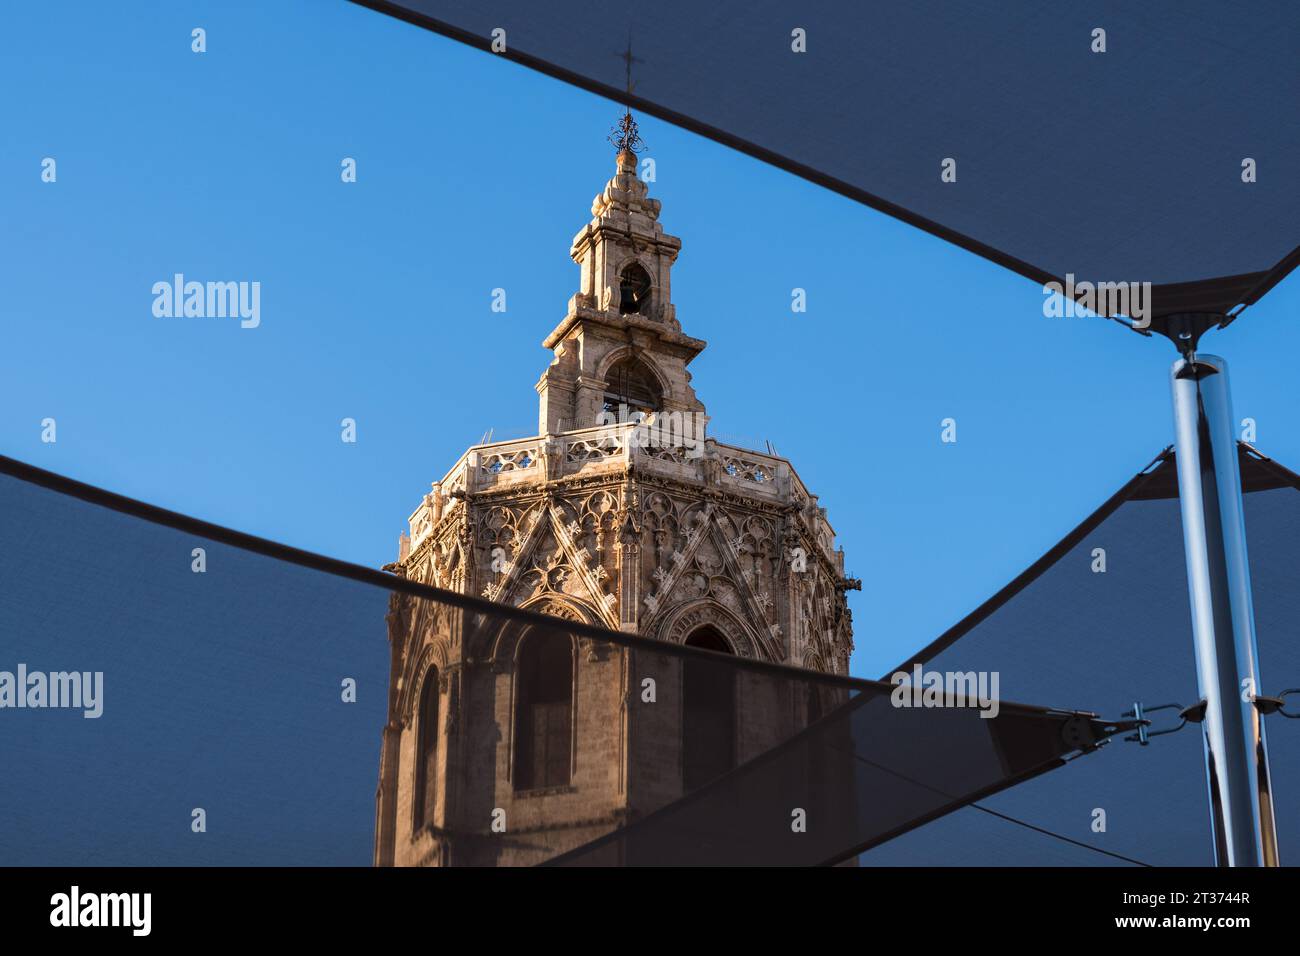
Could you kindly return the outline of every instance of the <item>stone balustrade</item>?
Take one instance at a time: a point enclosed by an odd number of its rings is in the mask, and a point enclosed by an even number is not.
[[[439,521],[458,507],[464,495],[490,492],[572,477],[624,472],[628,469],[727,488],[766,498],[776,503],[795,505],[801,511],[811,508],[816,537],[828,554],[833,548],[834,533],[820,508],[788,461],[781,457],[722,443],[708,437],[701,441],[681,436],[650,425],[629,423],[591,427],[549,436],[537,436],[473,446],[463,454],[410,517],[410,549],[414,551]]]

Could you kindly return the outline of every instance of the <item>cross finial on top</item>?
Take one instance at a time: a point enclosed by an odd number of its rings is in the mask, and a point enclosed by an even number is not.
[[[632,79],[632,64],[645,61],[633,55],[630,31],[626,50],[616,54],[625,62],[625,89],[629,102],[625,104],[625,113],[619,124],[612,128],[608,138],[611,144],[620,152],[629,152],[634,154],[646,145],[639,135],[637,124],[630,111],[630,98],[635,85]]]

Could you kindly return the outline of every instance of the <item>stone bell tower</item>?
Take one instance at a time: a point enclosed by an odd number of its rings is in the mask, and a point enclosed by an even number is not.
[[[825,510],[782,456],[731,446],[707,437],[707,416],[686,369],[707,344],[682,332],[672,297],[671,272],[682,245],[659,224],[660,205],[637,175],[635,122],[624,117],[614,174],[592,203],[592,219],[575,235],[570,254],[580,268],[578,291],[544,344],[555,356],[537,384],[540,406],[538,435],[469,448],[413,511],[392,572],[420,582],[587,624],[758,660],[846,675],[853,642],[845,591],[859,585],[847,577]],[[591,642],[535,640],[516,628],[469,627],[465,616],[435,602],[395,598],[389,621],[391,656],[390,698],[377,797],[377,865],[531,864],[594,839],[761,753],[776,742],[773,712],[793,730],[811,718],[803,703],[761,704],[725,686],[671,680],[655,718],[640,716],[628,648]],[[709,695],[711,733],[684,735],[689,693]],[[492,814],[506,820],[509,839],[493,839]],[[630,742],[655,739],[653,752]]]

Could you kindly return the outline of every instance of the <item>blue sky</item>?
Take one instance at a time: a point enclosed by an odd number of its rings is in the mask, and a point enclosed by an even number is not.
[[[0,37],[0,86],[9,91],[0,143],[0,452],[168,508],[369,566],[392,560],[405,519],[430,484],[491,427],[499,440],[536,431],[536,381],[550,357],[539,343],[561,318],[579,277],[566,252],[614,165],[605,135],[620,113],[615,104],[340,0],[336,2],[159,2],[126,19],[115,5],[64,3],[57,28],[39,4],[9,8]],[[1047,549],[1173,438],[1167,376],[1174,349],[1097,319],[1045,319],[1040,287],[912,228],[694,135],[642,117],[665,229],[684,240],[672,290],[683,330],[710,342],[691,370],[717,436],[773,443],[821,498],[863,590],[851,596],[856,635],[853,673],[875,677],[958,620]],[[1237,416],[1257,419],[1259,448],[1288,466],[1300,466],[1300,435],[1293,426],[1299,282],[1293,277],[1204,346],[1232,362]],[[155,318],[151,286],[174,275],[261,282],[261,326],[243,330],[232,320]],[[340,183],[342,158],[358,160],[358,183]],[[958,443],[940,443],[942,418],[958,420]],[[357,420],[357,444],[339,441],[341,418]],[[808,312],[790,312],[791,288],[807,289]],[[190,30],[206,28],[208,52],[191,53]],[[41,419],[57,419],[58,443],[41,442]],[[490,311],[494,287],[507,289],[508,313]],[[41,182],[42,158],[57,159],[57,183]]]

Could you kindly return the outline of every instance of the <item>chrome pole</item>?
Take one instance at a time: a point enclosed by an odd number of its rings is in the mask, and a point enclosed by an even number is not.
[[[1220,866],[1277,866],[1279,861],[1264,728],[1254,698],[1261,690],[1237,451],[1226,362],[1217,356],[1192,354],[1175,362],[1171,371],[1176,439],[1176,455],[1198,683],[1205,706],[1203,726],[1208,789],[1216,860]]]

